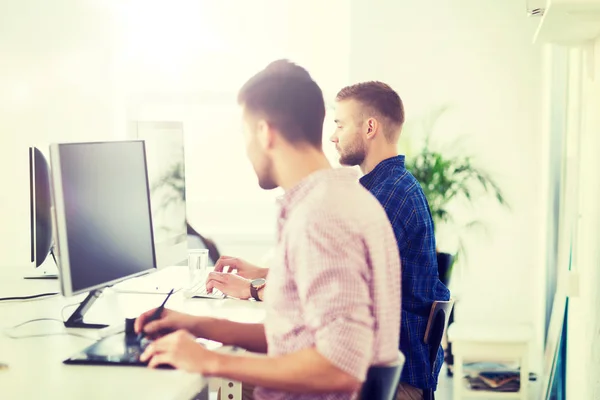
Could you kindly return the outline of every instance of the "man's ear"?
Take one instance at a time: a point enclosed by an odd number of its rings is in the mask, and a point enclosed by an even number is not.
[[[370,118],[365,121],[366,137],[368,139],[373,139],[376,135],[379,129],[379,125],[377,120],[374,118]]]
[[[257,120],[256,132],[258,141],[260,145],[263,150],[270,150],[273,146],[275,137],[275,133],[273,129],[270,125],[266,120]]]

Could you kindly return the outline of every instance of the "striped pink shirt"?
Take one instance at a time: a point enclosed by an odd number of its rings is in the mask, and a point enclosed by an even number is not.
[[[265,290],[265,327],[269,356],[278,356],[313,347],[337,367],[363,381],[369,366],[394,361],[398,356],[400,320],[400,260],[396,240],[387,216],[379,202],[358,183],[356,171],[346,168],[316,171],[281,197],[278,224],[278,243],[274,260]],[[255,394],[256,400],[315,399],[348,400],[356,397],[356,393],[292,394],[257,387]]]

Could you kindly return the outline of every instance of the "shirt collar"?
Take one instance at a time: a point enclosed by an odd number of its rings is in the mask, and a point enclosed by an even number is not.
[[[360,182],[365,188],[369,189],[375,183],[376,179],[389,169],[395,166],[402,168],[405,168],[405,155],[399,155],[384,160],[379,163],[372,171],[360,178]]]

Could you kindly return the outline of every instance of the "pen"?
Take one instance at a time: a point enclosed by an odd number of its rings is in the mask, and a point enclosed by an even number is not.
[[[167,296],[164,300],[162,304],[158,307],[148,320],[146,323],[149,323],[158,319],[159,319],[165,307],[165,305],[169,298],[173,293],[175,289],[171,289]],[[140,340],[144,337],[143,327],[138,336],[138,341],[142,341]]]

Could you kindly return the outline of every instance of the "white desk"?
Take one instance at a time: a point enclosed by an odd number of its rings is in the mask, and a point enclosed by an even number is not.
[[[59,295],[48,299],[18,302],[0,302],[0,362],[8,364],[8,369],[0,370],[0,399],[118,399],[123,398],[138,399],[173,399],[190,400],[199,393],[208,396],[207,380],[199,375],[172,370],[153,370],[141,367],[129,367],[64,365],[64,360],[91,344],[94,340],[70,335],[57,335],[42,337],[13,339],[5,335],[4,330],[31,319],[40,318],[53,318],[62,319],[61,312],[64,306],[79,302],[85,297],[65,298]],[[234,300],[186,299],[175,293],[168,302],[167,307],[194,314],[216,316],[243,322],[257,322],[265,318],[260,303]],[[120,293],[97,300],[88,314],[92,319],[110,316],[119,321],[126,317],[134,317],[144,310],[161,305],[164,295],[145,295]],[[59,292],[58,280],[23,280],[24,270],[2,268],[0,272],[0,297],[23,296],[46,292]],[[41,320],[10,331],[14,335],[23,335],[67,331],[60,322]],[[68,330],[92,337],[97,337],[97,330]],[[73,311],[72,307],[65,310],[65,318]]]

